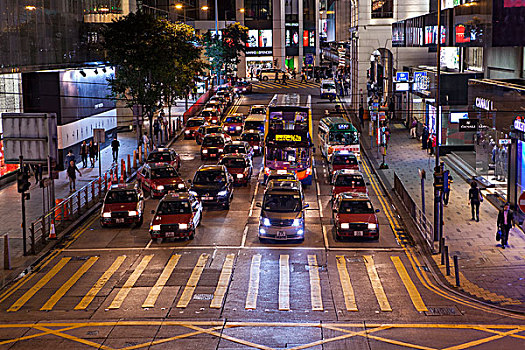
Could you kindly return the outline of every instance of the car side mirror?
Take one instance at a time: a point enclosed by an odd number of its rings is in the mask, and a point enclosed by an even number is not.
[[[375,212],[378,213],[380,212],[380,209],[376,209]]]
[[[259,202],[257,202],[256,205],[256,207],[262,208],[262,204]]]
[[[151,214],[155,214],[155,210],[151,210]]]
[[[304,205],[303,208],[304,209],[309,208],[309,204],[308,203]]]

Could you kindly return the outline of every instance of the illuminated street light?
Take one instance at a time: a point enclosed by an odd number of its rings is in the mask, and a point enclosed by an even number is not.
[[[246,12],[245,11],[244,7],[243,9],[242,7],[239,11],[242,13]]]
[[[32,11],[36,10],[36,6],[31,5],[27,5],[26,7],[25,5],[25,9],[29,11]]]
[[[202,5],[201,10],[206,11],[210,10],[209,9],[209,7],[207,6],[203,6]]]
[[[183,8],[183,5],[179,3],[175,5],[175,8],[179,10]]]

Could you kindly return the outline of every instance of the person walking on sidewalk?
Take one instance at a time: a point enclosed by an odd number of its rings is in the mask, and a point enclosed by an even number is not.
[[[118,155],[119,151],[120,143],[117,139],[117,137],[115,136],[111,144],[112,150],[113,159],[113,163],[117,163],[118,159]]]
[[[86,141],[83,141],[83,142],[80,149],[80,153],[82,161],[82,167],[85,168],[87,167],[88,161],[87,163],[89,151],[88,146],[86,143]]]
[[[429,130],[427,125],[424,122],[423,126],[423,130],[421,138],[422,144],[422,149],[427,149],[428,147]]]
[[[453,179],[452,174],[451,176],[449,172],[448,179],[448,185],[445,190],[444,188],[443,195],[443,200],[444,206],[448,206],[450,193],[451,188],[451,184],[453,181]]]
[[[91,168],[94,168],[96,156],[98,151],[96,144],[94,144],[91,140],[88,147],[89,151],[89,156],[91,164]]]
[[[75,161],[76,163],[75,156],[72,151],[73,150],[69,150],[65,158],[65,161],[66,169],[72,160],[75,164]]]
[[[472,180],[471,184],[471,188],[469,190],[469,203],[471,207],[472,220],[479,222],[479,210],[480,204],[483,198],[479,189],[476,182]]]
[[[412,139],[415,139],[417,136],[417,132],[416,134],[417,128],[417,119],[415,118],[413,118],[412,123],[410,129],[410,135]]]
[[[148,151],[149,153],[149,139],[147,135],[147,131],[146,133],[145,131],[142,137],[142,144],[144,145],[144,149]]]
[[[76,166],[75,162],[71,160],[67,169],[67,174],[69,181],[69,186],[70,192],[74,192],[76,189],[76,173],[77,171],[81,177],[82,175],[80,171]]]
[[[361,104],[359,105],[358,114],[361,127],[362,125],[363,127],[364,119],[364,109],[363,104]]]
[[[498,227],[501,232],[501,245],[504,250],[507,245],[508,248],[508,240],[509,232],[514,223],[513,211],[511,210],[508,201],[498,213],[497,223]]]

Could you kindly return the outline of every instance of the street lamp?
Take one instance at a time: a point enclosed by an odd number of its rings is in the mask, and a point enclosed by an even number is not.
[[[217,40],[218,36],[218,9],[217,0],[215,0],[215,6],[214,10],[215,14],[215,37]],[[220,82],[219,77],[219,71],[217,71],[216,74],[217,86],[218,86]],[[202,5],[201,10],[205,11],[209,10],[209,7],[207,6],[203,6]]]
[[[175,9],[179,10],[183,10],[183,20],[185,24],[186,22],[186,7],[182,5],[184,4],[178,3],[175,5]]]
[[[24,7],[25,9],[29,11],[33,11],[36,10],[36,6],[32,5],[28,5]]]

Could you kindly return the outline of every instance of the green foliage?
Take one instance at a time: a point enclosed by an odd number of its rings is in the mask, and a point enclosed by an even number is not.
[[[237,22],[236,23],[230,24],[222,31],[222,38],[220,39],[215,37],[215,33],[210,31],[203,36],[203,43],[206,51],[206,55],[210,58],[211,65],[213,70],[217,70],[229,65],[238,64],[240,54],[245,51],[246,43],[248,40],[248,28]]]

